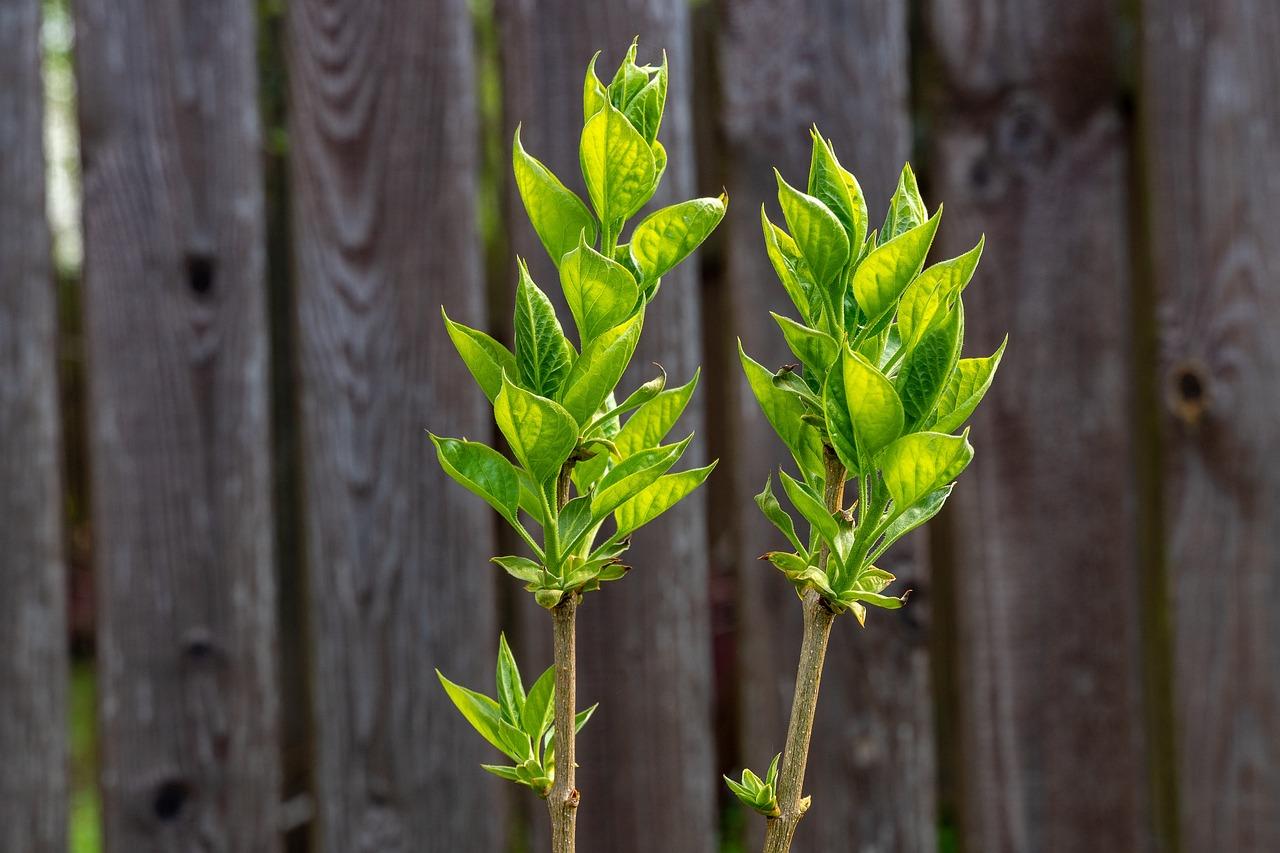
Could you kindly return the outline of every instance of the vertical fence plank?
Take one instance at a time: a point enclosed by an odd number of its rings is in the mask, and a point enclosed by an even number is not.
[[[94,534],[99,583],[99,710],[106,843],[112,850],[271,850],[277,847],[278,766],[274,669],[274,610],[262,202],[253,3],[237,2],[173,5],[85,0],[77,4],[77,43],[84,167],[85,305],[88,344]]]
[[[698,493],[638,534],[627,561],[636,569],[623,581],[588,596],[580,612],[580,692],[583,702],[602,701],[601,709],[581,735],[579,786],[584,793],[580,832],[584,848],[624,852],[660,849],[677,853],[708,850],[714,845],[716,778],[711,720],[711,654],[707,590],[706,525],[704,496]],[[683,0],[633,0],[605,3],[562,0],[546,5],[500,0],[496,4],[503,66],[504,134],[523,120],[522,144],[585,198],[578,163],[578,138],[582,122],[582,80],[587,61],[596,50],[604,50],[597,72],[607,81],[633,36],[640,36],[641,61],[656,60],[664,48],[670,57],[671,82],[661,136],[671,162],[654,205],[719,191],[695,182],[691,104],[693,64],[688,10]],[[640,347],[626,382],[633,384],[654,374],[650,362],[661,362],[674,384],[687,382],[701,361],[700,304],[695,260],[665,277],[661,293],[648,310]],[[528,224],[512,181],[508,183],[506,220],[514,251],[529,260],[534,278],[563,305],[554,268]],[[684,415],[685,432],[700,427],[704,413],[700,388]],[[534,631],[545,631],[546,614],[529,613]],[[697,465],[706,453],[698,446],[685,459]]]
[[[60,853],[67,847],[66,709],[67,661],[65,582],[61,524],[61,500],[55,347],[55,297],[45,202],[40,51],[40,2],[24,0],[0,8],[0,149],[0,312],[0,687],[0,850]]]
[[[729,192],[734,200],[727,223],[726,268],[728,320],[750,354],[770,367],[794,361],[768,311],[795,315],[766,258],[759,223],[760,204],[766,203],[777,222],[775,164],[792,183],[805,181],[811,147],[809,129],[814,122],[832,140],[843,164],[858,175],[877,218],[881,214],[911,145],[906,4],[750,1],[721,3],[721,115]],[[915,592],[911,605],[899,613],[873,613],[864,631],[851,618],[839,621],[828,656],[806,787],[815,803],[796,835],[797,850],[925,850],[935,842],[934,753],[929,683],[927,566],[921,544],[913,541],[898,549],[894,570]],[[751,499],[786,455],[743,383],[734,354],[730,379],[736,391],[733,449],[736,499],[736,524],[716,528],[717,550],[737,555],[740,590],[739,641],[740,723],[744,760],[759,771],[783,745],[800,641],[800,608],[788,583],[756,557],[778,544]]]
[[[946,519],[953,524],[949,562],[956,626],[954,665],[960,694],[958,751],[962,777],[964,850],[989,852],[1143,850],[1145,812],[1134,469],[1130,432],[1131,371],[1126,122],[1118,110],[1117,7],[1109,2],[995,4],[932,0],[924,8],[933,72],[929,105],[934,123],[930,174],[934,197],[947,203],[938,249],[948,257],[968,249],[985,230],[987,243],[979,275],[968,291],[968,355],[993,352],[1006,330],[1011,340],[999,377],[973,424],[976,459],[963,479]]]
[[[488,435],[488,418],[439,322],[442,302],[459,321],[480,326],[483,298],[475,212],[477,144],[471,33],[465,0],[364,3],[357,0],[301,0],[290,5],[287,30],[292,170],[291,206],[295,269],[313,673],[319,849],[333,853],[496,849],[499,821],[492,819],[497,785],[475,765],[493,757],[448,703],[432,670],[437,667],[459,682],[481,687],[493,677],[492,520],[482,503],[462,493],[440,470],[424,429],[451,436]]]
[[[1183,1],[1144,4],[1143,135],[1149,249],[1155,286],[1162,444],[1164,449],[1163,548],[1173,611],[1173,660],[1181,850],[1230,850],[1242,853],[1280,849],[1280,624],[1280,472],[1275,433],[1280,414],[1276,385],[1280,356],[1275,329],[1280,322],[1280,250],[1275,227],[1280,215],[1280,128],[1275,99],[1280,87],[1280,65],[1274,47],[1280,39],[1280,7],[1262,0],[1216,3]]]

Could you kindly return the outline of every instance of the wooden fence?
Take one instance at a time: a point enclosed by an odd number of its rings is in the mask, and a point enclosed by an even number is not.
[[[581,614],[581,696],[604,706],[581,739],[584,850],[689,853],[743,849],[718,774],[746,761],[759,768],[781,746],[799,638],[799,609],[783,581],[754,558],[775,544],[750,499],[782,454],[737,376],[734,337],[774,364],[787,358],[767,311],[783,303],[759,242],[757,210],[774,193],[770,165],[801,175],[815,120],[881,204],[903,159],[914,158],[931,204],[946,201],[940,256],[988,238],[969,313],[972,352],[989,353],[1007,329],[1010,352],[974,430],[977,459],[931,536],[909,542],[892,568],[917,591],[908,609],[836,630],[817,725],[801,851],[1267,853],[1280,849],[1280,57],[1280,7],[1271,0],[1024,0],[720,0],[500,0],[478,12],[462,0],[290,0],[281,19],[269,3],[74,0],[85,251],[77,304],[83,328],[96,619],[97,738],[104,841],[109,851],[483,851],[540,849],[543,813],[477,770],[490,757],[437,689],[434,666],[469,684],[489,678],[500,626],[530,667],[549,659],[547,624],[485,561],[503,543],[490,516],[440,474],[422,431],[486,436],[490,417],[439,327],[438,309],[506,335],[514,254],[553,281],[506,173],[511,128],[523,119],[525,144],[563,177],[575,177],[582,67],[598,47],[612,63],[637,32],[644,54],[666,47],[674,70],[663,137],[672,163],[660,200],[727,189],[733,202],[719,234],[655,302],[639,364],[656,359],[679,381],[705,366],[687,424],[700,430],[699,455],[723,460],[707,491],[645,532],[628,581],[591,598]],[[66,851],[69,799],[64,444],[57,371],[58,315],[46,222],[38,0],[7,0],[0,9],[0,821],[0,852]]]

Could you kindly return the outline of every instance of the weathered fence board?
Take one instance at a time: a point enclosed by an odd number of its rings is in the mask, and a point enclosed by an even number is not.
[[[1275,430],[1280,418],[1277,377],[1280,373],[1280,248],[1276,230],[1280,215],[1280,120],[1275,101],[1280,88],[1280,7],[1264,0],[1222,4],[1182,1],[1144,4],[1143,145],[1158,342],[1158,374],[1162,411],[1164,553],[1171,597],[1180,849],[1187,851],[1227,850],[1250,853],[1280,849],[1280,541],[1280,461]]]
[[[1125,119],[1118,111],[1117,7],[1109,2],[990,4],[933,0],[923,9],[935,79],[928,80],[933,131],[930,149],[932,194],[947,203],[938,246],[943,257],[969,249],[984,230],[988,239],[979,274],[968,291],[968,355],[990,354],[1008,331],[1009,351],[993,389],[974,420],[975,461],[961,483],[946,519],[953,525],[948,565],[956,630],[953,664],[960,689],[958,741],[964,850],[985,852],[1143,850],[1146,771],[1143,762],[1137,551],[1131,438],[1130,287]]]
[[[579,614],[581,702],[605,701],[580,738],[578,783],[583,792],[580,834],[584,848],[624,852],[660,849],[677,853],[709,850],[714,844],[717,781],[711,725],[711,650],[707,592],[706,523],[704,497],[697,493],[637,535],[626,561],[635,567],[625,580],[588,596]],[[582,123],[582,73],[593,52],[604,50],[596,71],[607,82],[633,36],[640,36],[640,61],[659,61],[663,48],[670,58],[671,82],[661,136],[671,162],[653,206],[720,190],[695,183],[691,100],[693,64],[688,10],[683,0],[630,0],[608,4],[568,0],[542,5],[501,0],[496,3],[503,69],[504,135],[523,120],[522,143],[585,198],[578,161],[578,136]],[[687,382],[702,359],[697,257],[664,278],[661,293],[647,310],[644,333],[625,388],[652,377],[656,361],[666,369],[673,385]],[[535,279],[561,303],[557,274],[527,222],[512,181],[507,183],[507,231],[516,252],[529,260]],[[684,433],[701,427],[703,412],[700,388],[682,419]],[[533,632],[549,632],[545,613],[524,610]],[[691,448],[683,464],[698,465],[706,454],[701,445]]]
[[[842,163],[857,174],[878,221],[911,146],[906,4],[811,2],[722,2],[720,122],[726,137],[727,183],[734,200],[727,222],[726,269],[727,319],[751,356],[773,368],[793,360],[769,311],[795,316],[764,254],[759,205],[766,203],[772,220],[780,222],[772,167],[776,165],[792,183],[803,183],[808,172],[811,124],[832,140]],[[934,755],[928,655],[928,579],[923,542],[910,542],[898,549],[892,569],[915,591],[911,606],[900,613],[872,613],[865,631],[851,618],[837,622],[827,659],[806,786],[816,802],[795,836],[798,850],[925,850],[935,842]],[[716,548],[737,555],[741,603],[738,626],[741,740],[745,762],[762,772],[784,741],[800,641],[800,606],[787,582],[757,556],[779,544],[751,498],[786,454],[743,382],[734,352],[727,379],[738,392],[730,440],[736,463],[721,473],[735,478],[734,525],[716,528],[714,536],[730,544]]]
[[[60,853],[66,849],[67,804],[66,743],[67,645],[61,497],[55,349],[55,296],[45,204],[40,48],[40,2],[23,0],[0,7],[0,172],[0,554],[0,757],[0,850]]]
[[[355,0],[300,0],[289,5],[288,35],[293,249],[294,255],[312,649],[318,848],[333,853],[498,849],[497,781],[482,776],[477,764],[493,757],[451,706],[432,672],[436,666],[456,681],[481,687],[491,681],[494,655],[492,520],[482,503],[462,494],[440,470],[424,429],[450,436],[489,434],[488,418],[440,324],[441,303],[462,323],[482,325],[483,292],[475,212],[478,160],[470,20],[464,0],[424,3],[408,0],[371,5]]]
[[[271,851],[277,847],[278,770],[274,652],[274,603],[260,137],[256,95],[254,3],[236,2],[176,5],[86,0],[76,4],[85,227],[85,305],[89,360],[93,517],[99,601],[99,711],[105,839],[111,850]]]

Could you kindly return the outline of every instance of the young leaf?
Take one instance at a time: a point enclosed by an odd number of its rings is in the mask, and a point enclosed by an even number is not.
[[[900,514],[885,530],[878,545],[873,548],[866,558],[870,561],[874,561],[896,542],[908,533],[924,524],[939,512],[952,491],[954,483],[930,493],[924,498]]]
[[[867,243],[869,220],[868,210],[863,191],[855,176],[850,172],[841,167],[839,171],[848,191],[853,208],[853,230],[850,237],[851,241],[851,255],[859,262],[874,242],[874,236],[870,244]]]
[[[624,536],[647,524],[680,501],[705,481],[715,466],[715,462],[707,466],[662,476],[653,483],[619,506],[615,511],[618,537]]]
[[[771,483],[771,477],[768,477],[763,491],[754,498],[764,516],[781,531],[795,550],[802,554],[807,552],[795,532],[794,523],[791,517],[782,507],[772,492]]]
[[[620,264],[598,252],[590,246],[584,233],[581,239],[564,257],[560,266],[560,278],[565,297],[578,329],[581,342],[584,349],[596,338],[625,321],[637,306],[639,295],[639,287],[630,272]]]
[[[436,673],[445,691],[461,714],[486,741],[505,754],[509,752],[509,746],[503,740],[500,729],[501,713],[497,702],[491,698],[451,682],[437,668]]]
[[[594,217],[583,201],[571,191],[542,163],[528,154],[522,146],[519,125],[513,139],[513,168],[515,181],[526,211],[537,235],[554,263],[559,266],[564,255],[574,249],[584,234],[587,243],[594,243],[597,236],[597,227]]]
[[[857,217],[849,186],[845,181],[841,168],[828,141],[822,138],[815,127],[810,130],[812,141],[812,149],[810,169],[808,180],[808,194],[818,199],[833,213],[843,226],[852,246],[860,246],[863,236],[857,234]],[[866,222],[864,213],[861,224],[861,234],[865,236]]]
[[[775,174],[779,189],[778,198],[789,229],[817,283],[823,289],[827,305],[838,311],[843,309],[840,300],[843,288],[842,271],[849,258],[849,238],[839,220],[821,201],[790,186],[775,169]]]
[[[968,252],[955,258],[941,262],[925,269],[903,292],[897,315],[898,329],[901,342],[908,352],[913,350],[925,333],[947,312],[948,304],[963,288],[971,278],[981,255],[985,238],[980,238],[978,244]]]
[[[502,389],[495,402],[495,420],[516,457],[539,485],[552,480],[577,445],[577,425],[572,415],[557,403],[516,386],[504,375]]]
[[[502,375],[504,371],[513,376],[518,376],[515,356],[504,346],[486,333],[455,322],[448,317],[442,305],[441,312],[449,336],[467,367],[491,403],[501,389]]]
[[[554,715],[554,667],[548,667],[529,689],[523,710],[521,724],[523,731],[531,737],[536,739],[541,738],[553,721]]]
[[[585,124],[580,143],[580,158],[583,175],[593,204],[602,222],[607,223],[624,220],[636,212],[652,195],[655,183],[656,167],[653,150],[647,141],[613,105],[606,104]]]
[[[781,330],[789,348],[804,365],[806,381],[815,380],[819,389],[831,365],[840,354],[840,346],[831,336],[819,330],[813,329],[774,312],[770,312]]]
[[[939,432],[949,433],[961,427],[976,408],[990,386],[1008,341],[1007,336],[991,357],[960,360],[939,397],[937,408],[938,416],[932,430]]]
[[[572,351],[564,335],[550,300],[531,279],[524,261],[519,259],[519,279],[515,299],[515,359],[520,378],[526,388],[541,396],[555,397],[570,368]]]
[[[842,357],[844,388],[848,410],[856,445],[866,463],[901,434],[904,422],[904,415],[902,403],[891,382],[864,358],[846,348]]]
[[[844,369],[842,360],[837,360],[828,371],[822,390],[823,413],[828,441],[842,464],[850,474],[856,474],[861,467],[858,453],[856,435],[850,414],[849,399],[845,389]]]
[[[595,66],[601,52],[597,51],[590,61],[586,73],[584,81],[583,100],[584,123],[597,113],[608,101],[608,94],[606,89],[599,79],[595,72]]]
[[[873,605],[884,609],[888,609],[892,610],[899,609],[905,604],[906,596],[900,598],[869,592],[854,591],[850,593],[850,600]]]
[[[626,459],[608,472],[600,482],[592,499],[592,517],[597,520],[602,520],[624,503],[655,482],[678,461],[692,439],[692,434],[677,444],[664,446],[640,452]]]
[[[642,270],[646,284],[655,281],[683,260],[707,238],[725,216],[728,196],[722,195],[717,198],[697,198],[659,209],[642,220],[635,228],[631,238],[630,251],[635,264]]]
[[[764,205],[761,205],[761,219],[767,254],[776,273],[789,297],[804,318],[811,320],[817,314],[816,306],[812,305],[814,285],[811,272],[793,238],[768,219]]]
[[[579,425],[586,426],[600,408],[621,378],[634,352],[641,328],[643,315],[637,314],[620,324],[606,331],[586,345],[568,373],[560,399],[561,403]]]
[[[663,391],[641,406],[624,424],[614,440],[620,457],[625,458],[641,450],[654,448],[666,437],[685,409],[699,380],[700,369],[687,384],[679,387]]]
[[[963,335],[963,306],[958,298],[953,308],[942,322],[928,330],[921,338],[917,346],[908,353],[895,383],[900,395],[908,422],[913,425],[919,422],[932,411],[957,360]]]
[[[827,509],[823,502],[804,485],[787,475],[785,471],[780,471],[780,478],[787,496],[796,508],[810,523],[821,538],[829,544],[833,544],[839,534],[839,527],[831,511]]]
[[[853,275],[852,286],[855,298],[869,324],[873,324],[891,311],[910,282],[920,271],[930,247],[940,219],[940,211],[926,222],[877,247],[859,264]]]
[[[746,355],[739,340],[739,351],[740,359],[750,387],[761,408],[775,431],[790,450],[804,476],[818,476],[824,470],[821,434],[804,420],[805,410],[804,404],[794,395],[776,387],[769,371]]]
[[[914,173],[909,163],[904,165],[897,187],[891,201],[884,225],[881,230],[883,242],[887,242],[905,232],[920,225],[927,217],[926,209],[920,194]]]
[[[884,481],[894,501],[896,513],[901,514],[931,493],[952,482],[972,460],[974,451],[968,440],[966,432],[958,437],[934,432],[922,432],[904,436],[885,448],[879,460]]]
[[[480,443],[456,439],[439,437],[429,434],[437,452],[438,459],[443,469],[456,481],[483,499],[512,524],[516,524],[519,505],[519,484],[518,475],[513,465],[497,451]]]
[[[513,577],[528,583],[537,583],[543,578],[544,568],[538,563],[523,556],[500,556],[491,558],[491,562],[493,562],[502,568]]]
[[[502,717],[510,724],[519,725],[525,702],[525,693],[519,670],[504,633],[500,633],[496,678],[498,701]]]
[[[522,780],[516,768],[511,766],[507,766],[484,764],[480,764],[481,768],[494,775],[506,780],[514,782],[521,783]]]
[[[659,130],[664,109],[668,86],[668,66],[666,54],[664,50],[662,63],[642,87],[620,108],[631,123],[650,144],[655,141]],[[649,69],[639,69],[644,72]]]
[[[570,554],[576,547],[582,537],[593,524],[590,495],[580,495],[567,503],[559,513],[558,524],[560,551],[561,556]]]

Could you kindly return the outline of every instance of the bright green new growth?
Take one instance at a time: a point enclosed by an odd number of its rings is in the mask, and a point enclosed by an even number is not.
[[[545,798],[555,779],[554,705],[554,667],[548,667],[526,693],[517,664],[504,636],[500,636],[496,674],[497,700],[453,683],[437,670],[439,680],[456,707],[483,738],[513,761],[512,765],[480,765],[487,771],[501,778],[527,786]],[[580,731],[598,706],[594,705],[576,715],[575,730]]]
[[[984,241],[959,257],[923,268],[942,213],[929,217],[909,165],[905,167],[880,231],[868,231],[867,206],[856,178],[838,163],[830,144],[814,128],[810,171],[804,192],[778,177],[778,197],[787,230],[772,223],[762,207],[761,216],[767,254],[800,319],[773,315],[799,364],[771,372],[740,350],[741,362],[754,396],[795,460],[800,478],[778,473],[783,493],[809,525],[809,536],[802,539],[768,481],[756,500],[765,517],[781,531],[793,550],[763,555],[791,581],[802,599],[815,592],[829,613],[850,611],[865,625],[866,606],[899,609],[907,597],[886,594],[895,577],[874,564],[893,543],[937,514],[973,455],[967,430],[956,436],[990,386],[1005,345],[988,358],[960,358],[965,321],[961,293],[973,275]],[[746,805],[759,811],[765,782],[753,789],[745,783],[730,785]],[[856,498],[844,502],[844,483],[857,480]]]
[[[494,409],[494,417],[515,461],[479,442],[432,436],[441,466],[454,479],[490,504],[527,544],[532,556],[497,556],[493,562],[524,583],[540,605],[552,610],[627,573],[622,558],[632,533],[676,504],[704,481],[715,465],[670,474],[691,440],[663,444],[689,400],[697,380],[668,390],[664,371],[617,402],[616,388],[635,352],[648,303],[655,297],[663,276],[693,252],[724,218],[727,198],[700,198],[661,208],[642,219],[622,242],[627,221],[653,197],[668,161],[658,137],[667,91],[667,66],[637,66],[634,42],[608,87],[596,77],[594,57],[585,77],[580,162],[590,207],[522,146],[518,128],[512,145],[515,182],[534,229],[555,265],[576,332],[574,341],[567,337],[550,300],[520,260],[516,292],[513,351],[486,334],[443,317],[449,337]],[[517,718],[515,701],[494,711],[492,701],[445,682],[447,691],[473,726],[517,763],[491,771],[547,794],[554,766],[535,749],[543,721]],[[516,670],[499,656],[500,682]]]

